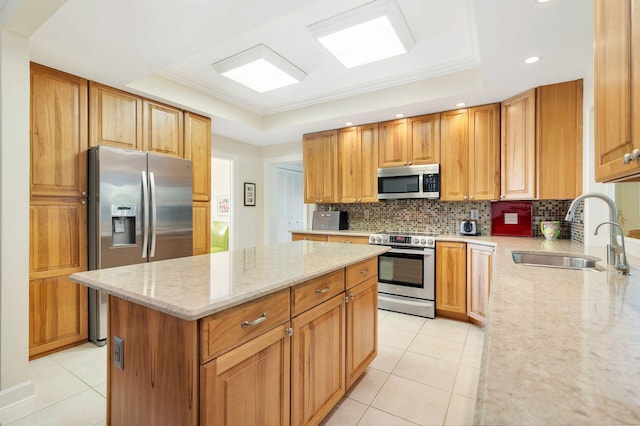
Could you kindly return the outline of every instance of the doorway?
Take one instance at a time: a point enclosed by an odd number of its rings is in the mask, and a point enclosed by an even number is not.
[[[225,224],[228,228],[227,246],[226,249],[231,250],[233,245],[232,232],[232,216],[234,203],[232,187],[232,177],[233,161],[230,159],[213,157],[211,169],[211,192],[212,196],[211,209],[211,232],[213,233],[216,226],[219,228],[221,224]],[[212,236],[212,249],[215,244],[219,244]]]
[[[305,227],[304,212],[302,163],[298,161],[272,164],[269,168],[269,181],[270,193],[268,209],[267,244],[277,244],[291,241],[291,230],[300,230]]]

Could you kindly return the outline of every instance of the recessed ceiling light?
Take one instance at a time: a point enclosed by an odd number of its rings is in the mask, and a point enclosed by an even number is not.
[[[456,107],[463,107],[467,104],[464,102],[460,102],[456,104]]]
[[[261,44],[253,47],[240,53],[213,64],[214,69],[220,74],[260,93],[266,92],[300,82],[307,76],[304,72],[267,47]]]
[[[395,0],[376,0],[364,5],[312,25],[308,28],[312,35],[346,68],[351,68],[406,53],[412,48],[415,42],[402,13]]]
[[[404,117],[404,114],[403,113],[399,113],[395,115],[396,118],[400,118]]]
[[[354,124],[351,122],[346,122],[345,125],[347,126],[351,126]]]
[[[527,64],[532,64],[539,61],[540,59],[540,57],[538,56],[533,56],[524,60],[524,63]]]
[[[552,1],[550,0],[536,0],[538,4],[539,3],[546,3]]]

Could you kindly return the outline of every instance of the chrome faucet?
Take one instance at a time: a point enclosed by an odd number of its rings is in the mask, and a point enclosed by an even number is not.
[[[598,198],[606,202],[609,208],[609,222],[616,223],[617,215],[617,209],[614,201],[609,197],[603,194],[597,193],[586,193],[573,200],[565,217],[565,221],[573,221],[574,219],[575,211],[580,202],[587,198]],[[609,239],[609,243],[607,246],[607,263],[610,265],[615,265],[616,261],[616,257],[620,250],[617,240],[615,227],[612,226],[610,232]]]
[[[610,224],[613,230],[619,231],[622,241],[622,247],[617,246],[615,254],[615,269],[626,275],[630,275],[630,268],[627,262],[627,260],[623,229],[617,222],[606,221],[601,223],[597,226],[595,230],[594,235],[596,235],[600,227],[605,224]]]

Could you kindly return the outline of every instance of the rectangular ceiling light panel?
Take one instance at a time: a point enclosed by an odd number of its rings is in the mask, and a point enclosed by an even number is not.
[[[344,13],[312,25],[308,27],[313,36],[346,68],[351,68],[406,53],[412,48],[415,42],[403,16],[395,0],[377,0]]]
[[[258,45],[238,54],[213,64],[214,69],[220,74],[254,90],[259,93],[263,93],[300,82],[307,76],[304,72],[264,45]]]

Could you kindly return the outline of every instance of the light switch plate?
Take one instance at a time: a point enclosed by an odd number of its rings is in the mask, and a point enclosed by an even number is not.
[[[470,219],[473,220],[478,220],[479,218],[479,214],[478,210],[472,209],[470,212]]]
[[[114,366],[122,370],[124,369],[124,343],[123,339],[117,336],[114,336],[113,341]]]

